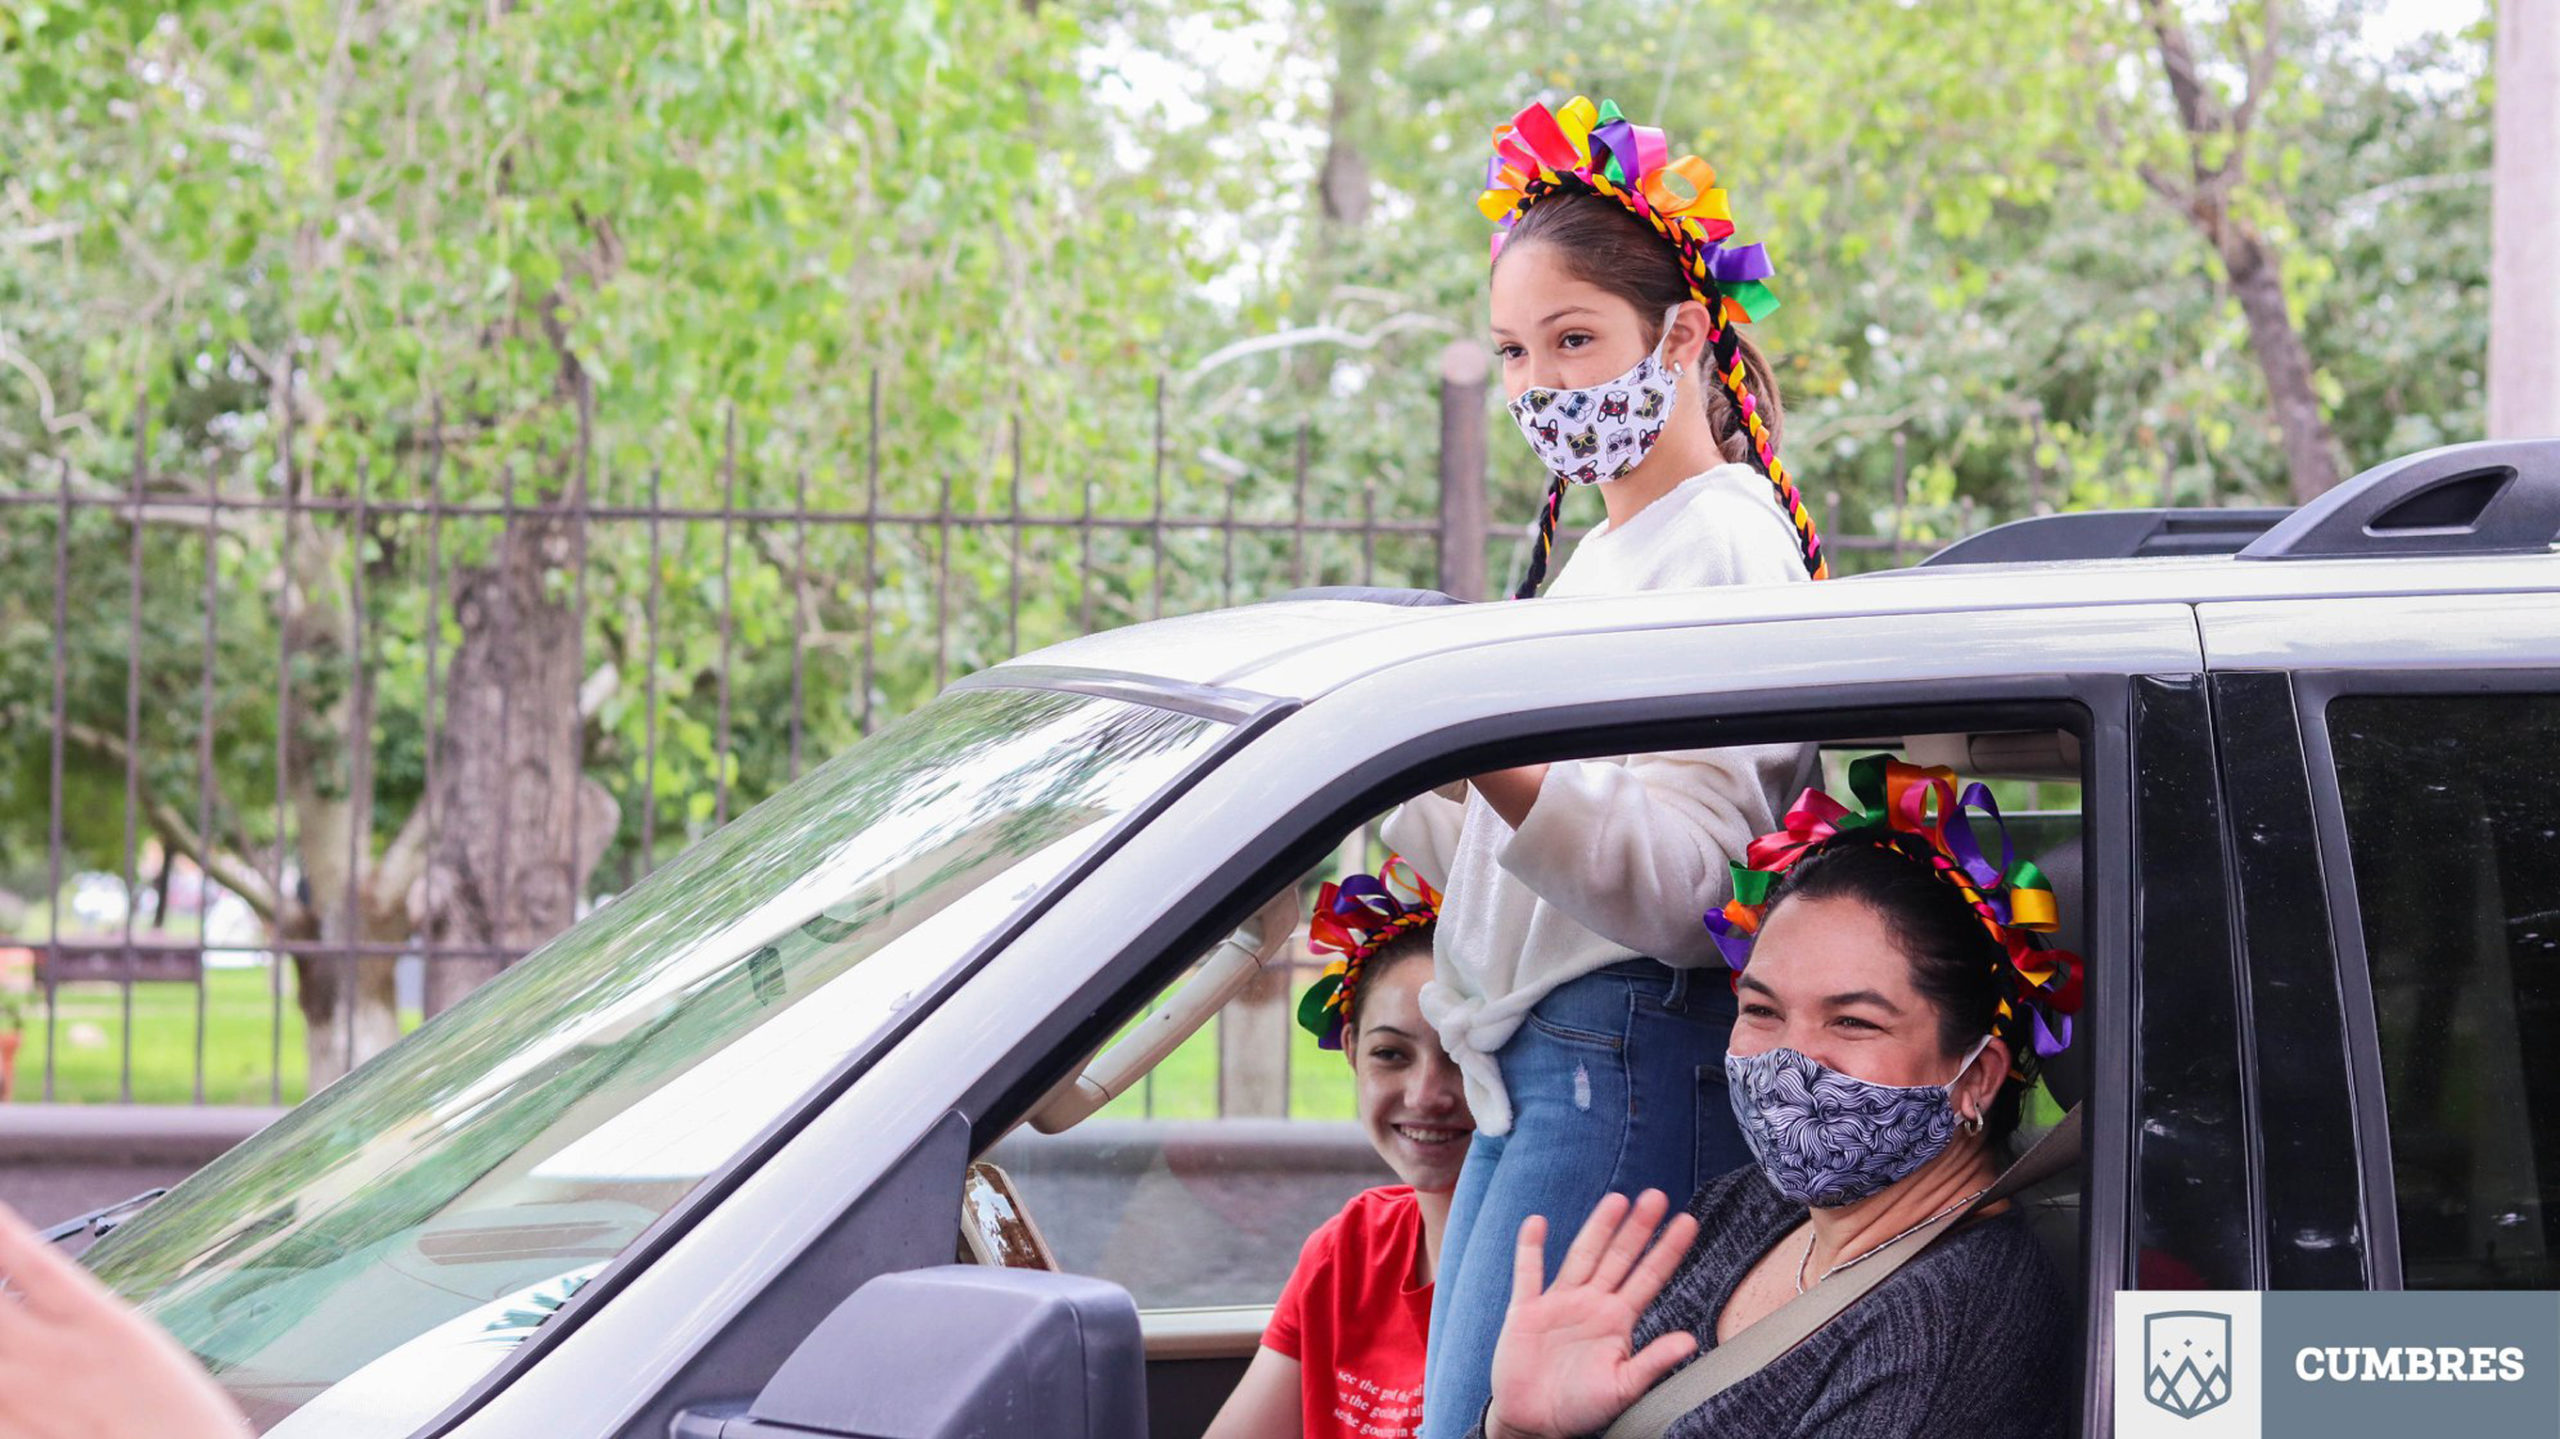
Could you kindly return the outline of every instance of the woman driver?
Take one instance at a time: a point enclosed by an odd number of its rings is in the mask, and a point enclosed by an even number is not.
[[[2064,1047],[2080,990],[2077,957],[2038,948],[2022,930],[2052,928],[2052,898],[2031,863],[2002,872],[1974,841],[1966,810],[1978,804],[1996,826],[1998,813],[1979,784],[1957,799],[1952,775],[1869,758],[1853,769],[1860,811],[1810,790],[1736,872],[1737,902],[1709,920],[1739,970],[1740,1015],[1725,1062],[1734,1109],[1758,1163],[1706,1185],[1646,1252],[1668,1205],[1659,1191],[1601,1202],[1548,1287],[1539,1284],[1544,1221],[1522,1225],[1513,1300],[1498,1343],[1483,1432],[1501,1439],[1600,1432],[1674,1368],[1985,1192],[2040,1057]],[[1947,1234],[1795,1347],[1672,1423],[1672,1439],[1799,1435],[1992,1439],[2057,1433],[2066,1417],[2071,1322],[2056,1275],[2021,1217],[1997,1204]]]

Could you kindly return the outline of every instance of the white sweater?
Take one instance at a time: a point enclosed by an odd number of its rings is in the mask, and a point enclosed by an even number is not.
[[[1418,796],[1388,817],[1383,838],[1445,895],[1435,939],[1435,975],[1420,995],[1422,1008],[1462,1073],[1475,1122],[1487,1134],[1507,1134],[1513,1117],[1495,1056],[1538,1000],[1567,981],[1639,954],[1686,968],[1721,963],[1702,916],[1729,897],[1728,862],[1769,829],[1812,775],[1812,746],[1784,744],[1599,758],[1550,765],[1531,812],[1516,832],[1471,788],[1461,803],[1440,792]],[[1558,597],[1806,579],[1794,535],[1767,480],[1746,465],[1726,464],[1689,479],[1638,513],[1622,530],[1604,524],[1579,543],[1547,592]]]

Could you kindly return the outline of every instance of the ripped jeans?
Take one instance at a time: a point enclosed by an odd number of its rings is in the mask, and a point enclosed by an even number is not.
[[[1663,1189],[1677,1212],[1706,1180],[1753,1161],[1726,1098],[1723,1063],[1736,1011],[1724,969],[1676,970],[1649,959],[1629,959],[1567,982],[1541,1000],[1497,1057],[1515,1118],[1508,1135],[1474,1137],[1454,1193],[1429,1321],[1422,1439],[1458,1439],[1478,1420],[1490,1396],[1490,1366],[1510,1292],[1515,1244],[1521,1223],[1529,1214],[1547,1215],[1546,1270],[1550,1283],[1575,1234],[1605,1193]]]

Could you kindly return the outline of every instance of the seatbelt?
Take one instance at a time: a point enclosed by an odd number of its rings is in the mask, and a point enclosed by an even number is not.
[[[2082,1113],[2076,1104],[2053,1129],[2037,1140],[1988,1189],[1967,1204],[1929,1222],[1886,1252],[1796,1297],[1657,1385],[1604,1431],[1603,1439],[1660,1439],[1674,1422],[1789,1351],[1945,1234],[1981,1210],[2076,1165],[2081,1151]]]

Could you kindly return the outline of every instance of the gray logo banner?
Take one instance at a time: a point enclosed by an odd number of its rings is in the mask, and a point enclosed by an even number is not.
[[[2537,1292],[2268,1293],[2263,1296],[2263,1423],[2267,1433],[2319,1433],[2323,1439],[2405,1439],[2412,1434],[2457,1432],[2477,1435],[2560,1434],[2560,1294]]]

